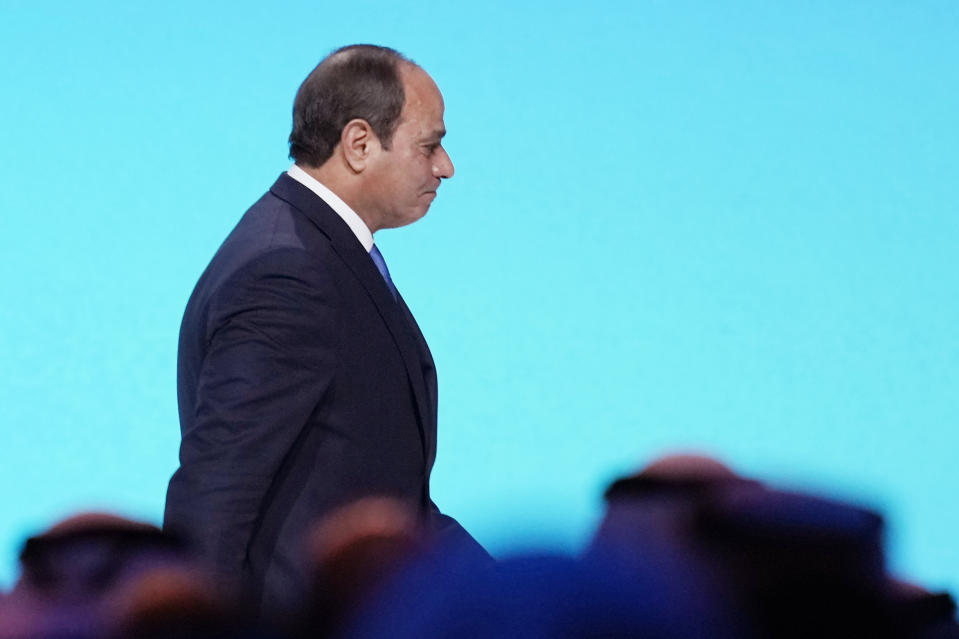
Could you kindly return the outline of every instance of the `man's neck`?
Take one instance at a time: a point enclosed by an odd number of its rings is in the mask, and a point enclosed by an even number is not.
[[[365,250],[369,252],[373,245],[373,236],[370,227],[347,201],[328,184],[299,165],[296,164],[289,169],[288,173],[292,178],[301,183],[312,191],[338,214],[352,231]]]
[[[358,180],[352,175],[344,176],[344,171],[349,171],[348,167],[335,166],[336,158],[332,158],[319,167],[313,167],[297,164],[303,171],[318,181],[344,201],[361,219],[373,234],[380,228],[374,224],[369,214],[363,210],[361,193],[358,188]]]

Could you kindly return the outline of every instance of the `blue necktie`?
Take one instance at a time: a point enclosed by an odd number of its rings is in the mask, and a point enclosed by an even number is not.
[[[387,285],[394,299],[397,300],[397,291],[390,275],[384,259],[378,248],[374,244],[370,251],[370,255],[376,267],[379,271]]]

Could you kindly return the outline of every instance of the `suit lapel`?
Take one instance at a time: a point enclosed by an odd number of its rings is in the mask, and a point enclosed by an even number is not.
[[[427,442],[426,450],[427,454],[427,469],[431,469],[435,460],[436,452],[437,404],[437,379],[434,361],[426,341],[415,319],[401,295],[399,295],[398,301],[403,314],[409,325],[412,336],[417,345],[420,355],[421,367],[427,398],[428,417],[426,421],[427,426],[426,430]]]
[[[427,472],[432,464],[432,459],[435,455],[435,436],[430,433],[432,421],[421,358],[410,322],[404,316],[405,304],[401,305],[394,300],[386,284],[369,255],[344,221],[310,190],[284,173],[270,189],[275,195],[288,202],[306,215],[331,241],[332,246],[366,291],[391,334],[404,362],[415,400],[422,444],[427,461]]]

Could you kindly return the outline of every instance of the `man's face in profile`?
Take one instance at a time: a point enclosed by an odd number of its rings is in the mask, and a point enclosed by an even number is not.
[[[404,86],[405,100],[399,123],[394,131],[389,150],[381,148],[370,168],[372,172],[369,183],[380,209],[381,228],[394,228],[412,223],[424,216],[436,195],[441,180],[452,176],[454,171],[451,159],[442,145],[442,139],[445,134],[443,97],[432,79],[422,69],[404,64],[400,71]]]

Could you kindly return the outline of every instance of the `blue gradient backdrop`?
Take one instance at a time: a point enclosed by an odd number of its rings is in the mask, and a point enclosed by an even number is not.
[[[406,52],[433,74],[447,97],[448,148],[458,170],[421,223],[376,238],[432,345],[440,376],[440,454],[434,476],[434,497],[496,553],[534,543],[575,550],[601,514],[600,491],[612,477],[677,447],[711,451],[748,473],[881,508],[888,515],[891,567],[933,587],[959,587],[958,509],[959,275],[959,3],[947,1],[476,3],[54,2],[0,1],[0,253],[3,265],[0,337],[2,456],[0,467],[0,584],[14,579],[16,551],[24,536],[79,508],[106,508],[157,522],[176,457],[175,351],[180,315],[198,274],[238,217],[288,166],[285,145],[294,90],[317,61],[335,46],[359,41],[388,44]]]

